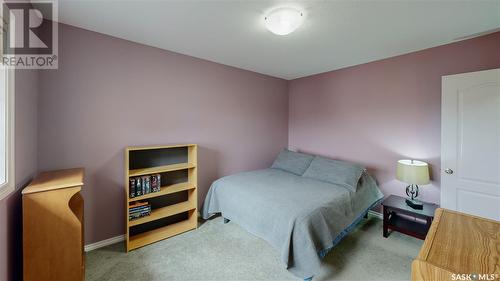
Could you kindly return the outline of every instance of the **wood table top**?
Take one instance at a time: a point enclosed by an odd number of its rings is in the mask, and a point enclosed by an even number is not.
[[[414,209],[406,204],[405,200],[406,198],[399,196],[395,195],[391,195],[385,199],[381,204],[384,206],[416,214],[427,217],[433,217],[436,209],[440,206],[437,205],[432,203],[423,202],[423,209],[419,210],[420,209]]]
[[[436,216],[422,248],[417,259],[421,260],[452,273],[483,273],[485,274],[500,273],[500,222],[440,208],[436,212]]]
[[[26,194],[53,190],[71,187],[79,186],[83,186],[84,168],[74,168],[72,169],[68,169],[53,171],[49,171],[40,173],[27,187],[23,189],[22,194]]]

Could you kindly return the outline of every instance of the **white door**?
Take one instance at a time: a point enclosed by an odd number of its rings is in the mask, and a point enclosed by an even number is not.
[[[441,207],[497,220],[500,220],[500,69],[490,70],[446,76],[442,77],[442,94],[441,185]]]

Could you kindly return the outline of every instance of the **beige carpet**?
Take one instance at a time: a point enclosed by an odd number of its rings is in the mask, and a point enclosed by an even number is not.
[[[203,224],[197,229],[125,254],[123,243],[116,244],[86,253],[86,281],[108,281],[191,280],[295,280],[301,280],[288,273],[279,259],[279,252],[263,240],[252,235],[234,223],[224,224],[220,217]],[[418,253],[423,241],[394,232],[387,239],[382,237],[382,221],[374,217],[362,221],[355,231],[342,240],[325,258],[321,271],[312,281],[335,280],[410,280],[411,261]]]

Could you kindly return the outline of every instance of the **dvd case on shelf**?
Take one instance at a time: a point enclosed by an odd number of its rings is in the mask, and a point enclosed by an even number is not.
[[[129,179],[129,198],[133,198],[145,195],[150,193],[157,192],[161,191],[161,174],[153,174],[153,175],[137,177],[133,177]]]

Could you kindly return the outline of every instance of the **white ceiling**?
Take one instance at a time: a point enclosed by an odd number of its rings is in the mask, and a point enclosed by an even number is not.
[[[232,66],[286,79],[297,78],[381,59],[452,42],[456,38],[500,28],[500,0],[442,0],[438,1],[420,0],[406,0],[390,1],[386,0],[302,1],[285,2],[273,1],[150,1],[59,0],[59,21],[67,24],[160,48]],[[292,5],[301,8],[305,13],[305,23],[295,32],[283,38],[266,31],[262,19],[269,9],[284,5]]]

